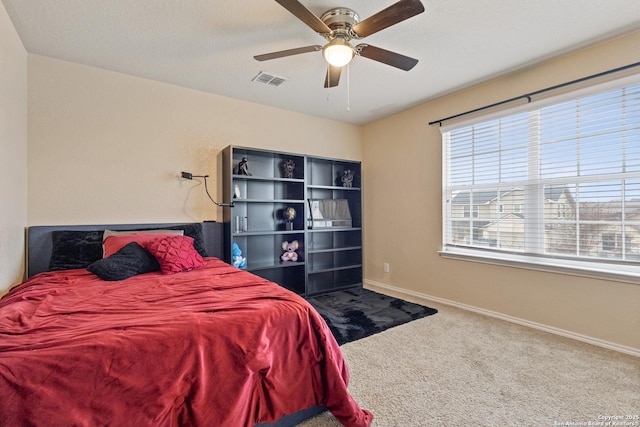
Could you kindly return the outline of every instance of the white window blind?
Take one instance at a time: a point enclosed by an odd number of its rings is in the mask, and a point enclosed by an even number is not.
[[[443,129],[443,252],[463,251],[498,258],[508,255],[518,255],[545,260],[559,266],[585,262],[588,268],[605,263],[615,269],[621,265],[640,276],[640,78],[635,77],[552,99],[534,103],[469,123],[463,123]]]

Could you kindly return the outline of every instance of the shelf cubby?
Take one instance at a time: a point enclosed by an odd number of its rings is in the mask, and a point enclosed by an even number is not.
[[[303,263],[295,266],[288,266],[288,268],[274,268],[253,270],[252,273],[271,281],[275,282],[292,291],[299,294],[306,294],[306,286],[304,278],[305,275]]]
[[[243,158],[247,158],[250,177],[257,178],[271,178],[275,179],[282,178],[286,178],[284,171],[284,163],[290,160],[294,162],[295,166],[293,173],[292,179],[304,180],[304,156],[300,155],[256,149],[235,147],[234,146],[231,161],[232,170],[230,172],[235,175],[241,175],[238,169],[238,166]]]
[[[308,274],[308,279],[306,293],[310,295],[357,286],[362,286],[362,268],[360,265],[359,267],[347,268],[323,271],[315,273]]]
[[[318,252],[309,252],[307,261],[309,272],[313,272],[325,270],[337,269],[347,267],[356,267],[361,266],[361,248],[359,247],[347,249],[330,251],[327,250]]]
[[[234,181],[234,201],[247,200],[302,200],[304,197],[304,180],[255,178],[241,175],[235,175],[233,179]],[[236,187],[240,196],[235,195]]]

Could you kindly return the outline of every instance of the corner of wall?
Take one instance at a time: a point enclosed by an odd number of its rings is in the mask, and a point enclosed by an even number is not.
[[[3,95],[0,99],[0,138],[3,142],[0,160],[0,293],[22,280],[24,272],[24,235],[27,217],[27,53],[4,7],[0,2],[0,51],[3,58],[3,65],[0,69],[0,91]]]

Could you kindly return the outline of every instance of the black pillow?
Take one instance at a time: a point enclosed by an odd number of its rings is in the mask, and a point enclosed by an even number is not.
[[[49,266],[49,271],[85,268],[90,264],[102,258],[102,239],[103,231],[79,231],[60,230],[52,232],[52,251]]]
[[[94,262],[87,267],[87,270],[95,274],[103,280],[112,281],[122,280],[136,275],[154,271],[158,271],[160,267],[155,257],[145,249],[135,242],[131,242],[110,256]]]

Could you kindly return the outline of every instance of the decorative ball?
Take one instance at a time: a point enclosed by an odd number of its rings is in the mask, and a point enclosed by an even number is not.
[[[289,207],[285,209],[283,214],[284,218],[288,221],[293,221],[293,220],[296,216],[296,211],[293,207]]]

